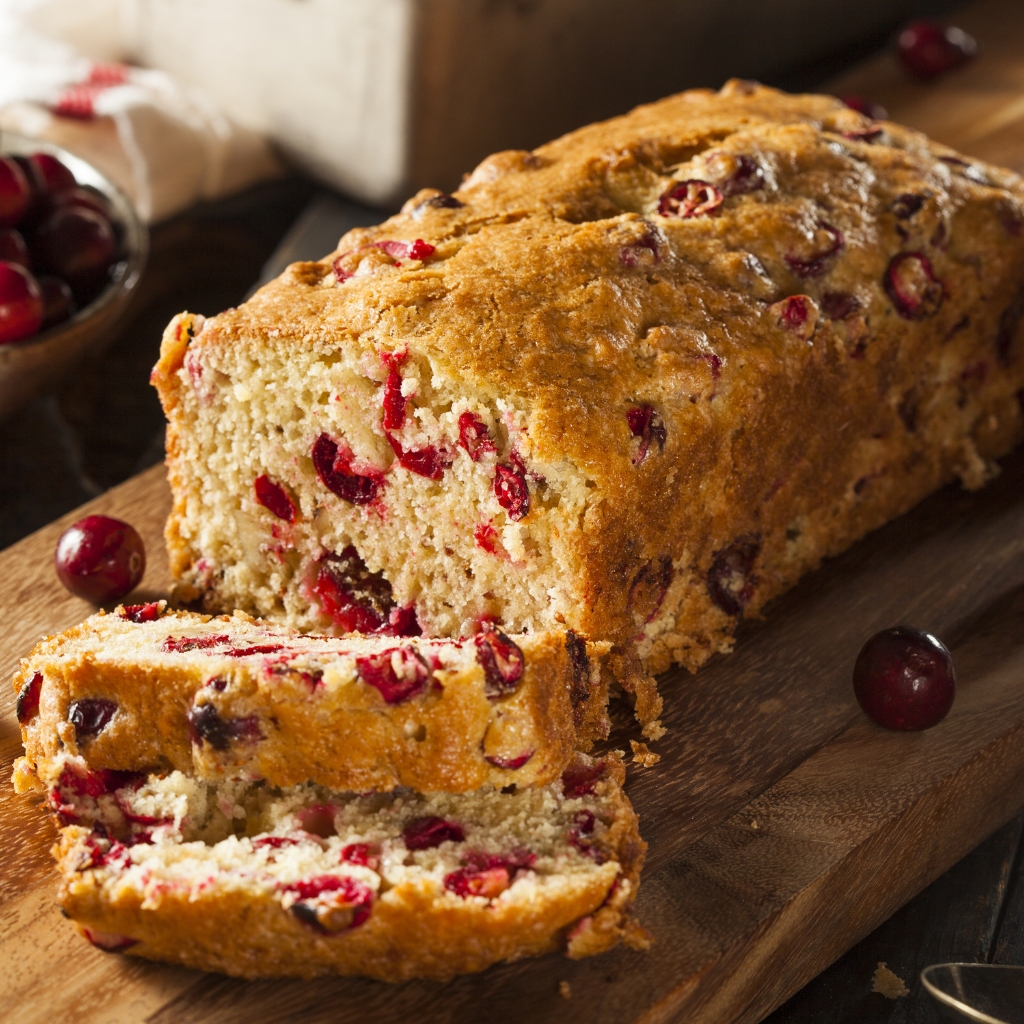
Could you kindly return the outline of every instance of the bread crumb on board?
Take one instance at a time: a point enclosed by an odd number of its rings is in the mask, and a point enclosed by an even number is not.
[[[567,1000],[572,997],[571,986],[569,981],[565,980],[561,980],[559,983],[559,993],[562,998]]]
[[[634,755],[633,762],[646,768],[651,767],[658,763],[662,756],[652,751],[651,751],[645,743],[634,740],[630,740],[631,747]]]
[[[904,982],[890,970],[884,962],[879,962],[873,976],[872,987],[872,992],[878,993],[889,999],[894,1000],[908,995],[909,991]]]

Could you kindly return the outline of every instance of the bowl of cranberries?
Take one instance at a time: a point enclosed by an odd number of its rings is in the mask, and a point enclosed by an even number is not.
[[[112,328],[134,291],[146,259],[149,235],[128,200],[108,179],[88,163],[61,148],[0,131],[0,417],[7,416],[43,392],[80,358],[101,348],[112,339]]]

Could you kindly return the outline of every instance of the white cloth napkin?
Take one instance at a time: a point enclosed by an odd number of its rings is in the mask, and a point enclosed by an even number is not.
[[[122,37],[121,6],[113,0],[0,0],[0,128],[61,145],[93,164],[119,186],[133,202],[142,220],[159,221],[203,199],[215,199],[282,172],[282,165],[264,138],[226,118],[197,90],[182,85],[162,71],[133,67],[119,61]],[[47,33],[58,28],[63,39]]]

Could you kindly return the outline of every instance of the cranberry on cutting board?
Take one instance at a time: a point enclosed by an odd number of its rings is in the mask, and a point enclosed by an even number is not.
[[[953,704],[956,682],[954,666],[949,650],[934,635],[909,627],[901,626],[884,630],[871,637],[863,646],[855,663],[853,677],[855,695],[865,714],[884,728],[903,731],[917,731],[930,728],[944,719]]]
[[[143,541],[135,529],[124,521],[101,515],[91,515],[73,524],[59,538],[54,557],[56,572],[65,587],[77,596],[97,604],[118,600],[135,588],[144,576],[146,558]]]

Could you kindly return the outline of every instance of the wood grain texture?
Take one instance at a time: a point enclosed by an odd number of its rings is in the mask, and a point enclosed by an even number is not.
[[[996,947],[1005,900],[1024,826],[1024,813],[1004,826],[926,889],[765,1020],[769,1024],[797,1021],[806,1024],[936,1024],[940,1021],[935,1004],[920,985],[919,974],[925,965],[947,962],[988,962]],[[884,962],[910,989],[909,997],[894,1002],[871,990],[873,973],[878,962]]]

